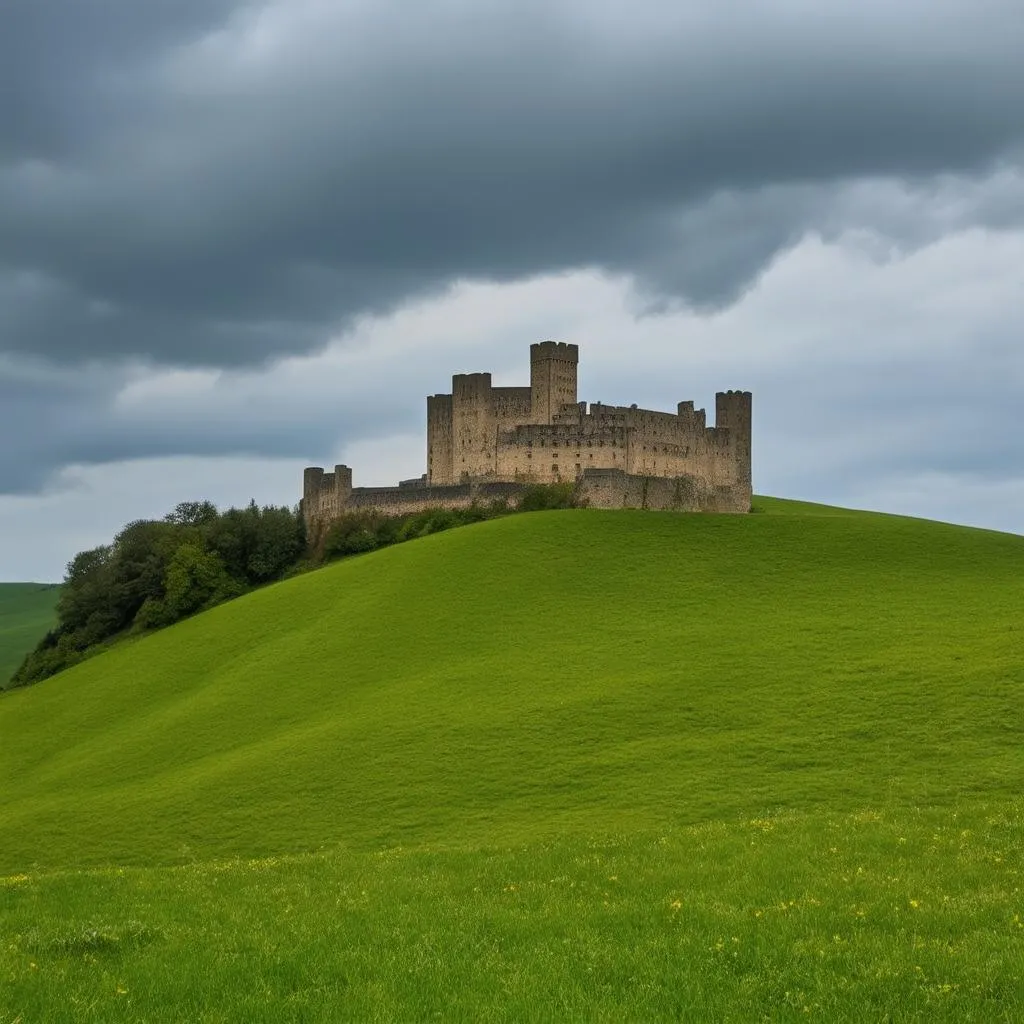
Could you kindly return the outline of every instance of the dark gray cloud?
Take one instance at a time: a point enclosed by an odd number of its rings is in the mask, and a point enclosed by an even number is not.
[[[901,178],[928,192],[939,175],[982,176],[1018,159],[1024,131],[1024,10],[1016,0],[953,0],[927,5],[744,3],[706,13],[707,5],[451,2],[354,5],[302,2],[237,6],[224,2],[137,4],[133,0],[23,2],[0,14],[7,96],[25,100],[0,112],[0,291],[6,312],[0,349],[66,360],[134,355],[177,364],[231,365],[312,349],[361,314],[382,311],[464,276],[506,280],[581,265],[636,274],[647,293],[712,308],[734,300],[774,255],[810,230],[855,224],[858,211],[829,204],[834,185],[861,178]],[[916,223],[883,225],[901,239],[929,230]]]

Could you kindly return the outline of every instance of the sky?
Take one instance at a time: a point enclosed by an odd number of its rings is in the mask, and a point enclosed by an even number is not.
[[[418,0],[3,0],[0,20],[0,580],[58,580],[75,552],[107,542],[126,521],[163,515],[181,500],[294,505],[305,465],[351,464],[356,485],[387,484],[425,471],[425,395],[449,390],[452,373],[491,370],[496,385],[528,384],[528,345],[550,338],[580,345],[579,399],[671,410],[682,399],[713,410],[716,390],[753,390],[755,491],[1024,533],[1024,7],[1018,0]]]

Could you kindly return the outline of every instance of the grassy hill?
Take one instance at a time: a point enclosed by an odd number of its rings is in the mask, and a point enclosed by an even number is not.
[[[583,510],[511,516],[362,556],[257,592],[0,699],[0,899],[6,900],[12,1015],[70,1021],[87,1005],[93,1019],[194,1019],[666,1019],[881,1019],[1013,1019],[1024,1010],[1021,786],[1024,768],[1024,538],[915,520],[761,499],[762,514],[739,517]],[[187,974],[191,1004],[177,994]]]
[[[55,609],[60,587],[54,584],[20,583],[0,583],[0,689],[4,686],[28,652],[56,622]]]

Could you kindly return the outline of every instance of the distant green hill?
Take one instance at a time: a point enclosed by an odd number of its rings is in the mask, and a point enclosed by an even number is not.
[[[60,589],[57,584],[17,583],[0,583],[0,688],[4,687],[25,656],[56,622],[55,608]]]
[[[761,501],[770,513],[744,517],[588,510],[522,515],[461,529],[351,560],[272,586],[96,659],[0,702],[0,864],[173,863],[187,856],[266,855],[342,842],[358,848],[406,842],[505,842],[577,832],[696,822],[781,808],[853,809],[894,791],[930,803],[952,803],[966,794],[1011,795],[1024,777],[1024,538],[910,519]]]

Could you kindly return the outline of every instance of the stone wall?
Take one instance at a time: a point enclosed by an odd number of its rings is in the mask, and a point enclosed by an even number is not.
[[[418,513],[433,508],[458,509],[502,500],[514,505],[531,484],[527,481],[486,481],[444,486],[409,482],[409,486],[370,488],[349,488],[346,499],[341,500],[336,484],[338,476],[337,467],[335,474],[320,474],[321,491],[307,490],[303,500],[303,513],[312,532],[321,529],[338,516],[349,512],[372,511],[394,516]],[[575,479],[575,501],[578,505],[597,508],[624,508],[714,512],[747,512],[750,508],[750,493],[739,485],[714,485],[696,476],[688,475],[672,478],[627,473],[617,468],[586,468]]]
[[[710,485],[704,480],[690,475],[673,478],[628,474],[616,469],[584,471],[577,484],[576,497],[579,504],[597,508],[627,508],[700,512],[750,512],[750,496],[739,487]]]

